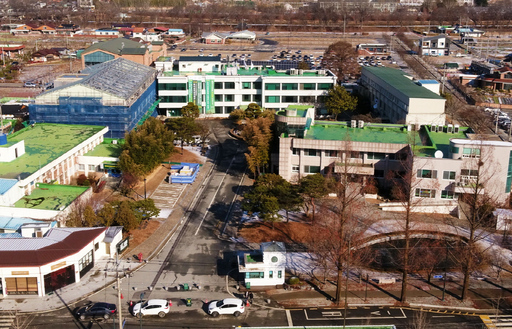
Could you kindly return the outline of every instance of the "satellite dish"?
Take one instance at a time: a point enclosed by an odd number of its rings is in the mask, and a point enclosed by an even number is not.
[[[441,150],[437,150],[434,154],[434,157],[437,158],[443,158],[443,152]]]

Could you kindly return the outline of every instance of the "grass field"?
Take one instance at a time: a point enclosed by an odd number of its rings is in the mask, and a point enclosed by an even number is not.
[[[29,208],[49,210],[59,210],[63,209],[73,202],[77,197],[86,191],[89,187],[76,186],[58,185],[38,183],[36,189],[28,196],[23,197],[15,203],[15,207],[22,208]]]

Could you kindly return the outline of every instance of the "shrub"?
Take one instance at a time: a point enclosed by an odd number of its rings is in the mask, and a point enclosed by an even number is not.
[[[291,285],[295,285],[300,283],[300,279],[297,277],[291,277],[289,280],[289,284]]]
[[[84,174],[80,174],[77,179],[77,185],[82,186],[84,185],[84,182],[88,180],[86,175]],[[88,184],[87,186],[89,186]],[[88,183],[89,185],[89,182]]]

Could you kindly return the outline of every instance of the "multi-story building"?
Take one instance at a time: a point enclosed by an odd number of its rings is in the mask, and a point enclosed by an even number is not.
[[[450,52],[449,53],[450,43],[450,39],[446,35],[442,34],[437,36],[427,37],[421,39],[420,47],[420,51],[422,55],[427,56],[448,56]]]
[[[427,199],[428,203],[440,205],[455,205],[454,201],[462,194],[474,193],[476,181],[480,186],[479,192],[492,195],[495,200],[503,203],[509,198],[512,180],[512,143],[492,140],[486,140],[486,136],[478,136],[472,133],[471,129],[452,125],[406,125],[372,124],[354,120],[350,122],[315,121],[312,109],[299,109],[291,108],[277,113],[276,120],[279,133],[279,153],[273,156],[273,162],[278,165],[271,168],[288,181],[297,181],[305,175],[317,173],[337,175],[348,172],[352,178],[359,176],[362,182],[367,178],[374,178],[384,185],[391,183],[392,179],[406,170],[413,170],[415,197]],[[453,211],[448,206],[442,211]]]
[[[121,58],[113,60],[86,68],[79,74],[67,74],[55,80],[55,88],[47,91],[37,96],[34,104],[29,105],[30,121],[35,122],[47,122],[69,124],[107,125],[111,133],[107,137],[119,138],[142,122],[149,116],[156,116],[156,109],[158,102],[156,98],[156,86],[155,77],[158,72],[153,68]]]
[[[414,124],[445,124],[445,104],[446,100],[437,93],[415,81],[410,77],[406,76],[404,72],[396,69],[385,67],[363,67],[360,81],[362,93],[371,98],[373,110],[379,114],[384,122]]]
[[[242,65],[223,62],[220,57],[197,57],[181,56],[178,62],[163,58],[156,62],[156,67],[160,72],[157,78],[158,84],[158,95],[161,101],[159,105],[160,114],[171,116],[179,116],[181,108],[189,102],[194,102],[200,106],[202,115],[225,116],[238,107],[255,102],[264,108],[280,110],[292,104],[311,104],[322,100],[332,86],[336,84],[336,76],[327,70],[303,70],[295,69],[279,70],[270,66]]]

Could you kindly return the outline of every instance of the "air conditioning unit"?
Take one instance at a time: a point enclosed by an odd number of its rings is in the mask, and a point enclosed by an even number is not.
[[[448,124],[447,131],[447,133],[453,133],[453,125],[452,124]]]
[[[292,68],[291,70],[290,68],[290,75],[297,75],[298,74],[297,69]]]
[[[358,120],[358,128],[364,128],[364,121],[362,120]]]
[[[459,133],[460,129],[460,126],[459,125],[455,125],[454,128],[454,133]]]
[[[412,128],[410,124],[408,125],[407,126],[407,130],[409,133],[412,129]]]
[[[355,120],[351,120],[351,128],[356,128],[357,126],[357,121]]]
[[[118,144],[118,140],[112,140],[112,144]]]
[[[303,69],[299,69],[298,72],[299,75],[303,75],[304,71]]]
[[[431,127],[430,131],[433,132],[437,132],[437,125],[432,124]]]

